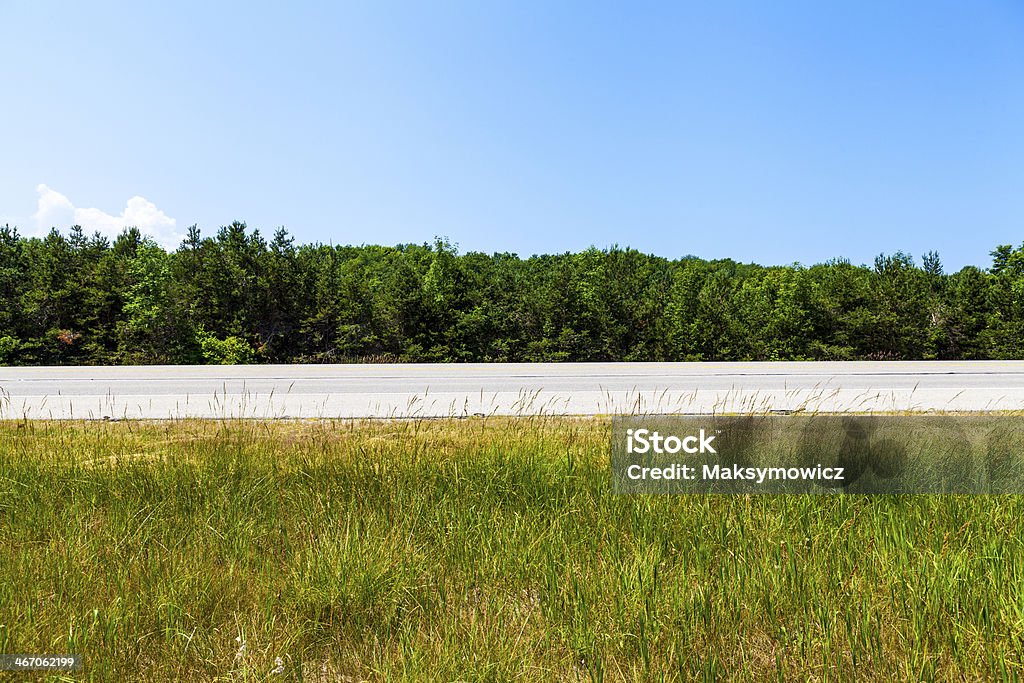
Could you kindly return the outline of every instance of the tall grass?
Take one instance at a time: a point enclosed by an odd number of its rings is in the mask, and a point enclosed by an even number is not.
[[[72,678],[89,680],[524,681],[955,679],[1024,677],[1024,512],[1019,497],[623,496],[613,494],[608,466],[609,422],[601,419],[491,419],[373,422],[192,421],[144,423],[26,422],[0,424],[0,653],[78,652],[86,667]]]

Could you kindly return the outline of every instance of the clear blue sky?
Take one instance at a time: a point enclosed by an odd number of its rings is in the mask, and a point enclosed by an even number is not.
[[[31,234],[49,220],[77,220],[109,229],[125,214],[167,241],[195,222],[208,233],[237,218],[267,233],[284,224],[300,242],[371,243],[423,242],[444,234],[466,251],[557,252],[617,244],[672,257],[688,254],[769,263],[814,263],[838,256],[869,263],[878,252],[938,250],[949,270],[970,263],[985,266],[996,244],[1024,242],[1024,4],[1020,0],[664,3],[474,2],[387,3],[67,2],[0,0],[3,52],[0,69],[0,218]]]

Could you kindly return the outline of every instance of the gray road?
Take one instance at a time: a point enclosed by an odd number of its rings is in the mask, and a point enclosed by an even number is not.
[[[702,363],[478,364],[450,365],[141,366],[137,367],[0,368],[0,417],[6,418],[359,417],[395,417],[488,414],[564,414],[762,412],[772,410],[869,411],[908,410],[1024,410],[1024,362]]]

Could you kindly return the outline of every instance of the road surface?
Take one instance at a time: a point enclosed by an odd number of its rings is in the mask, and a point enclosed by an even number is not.
[[[926,362],[631,363],[180,366],[0,368],[0,417],[7,419],[37,418],[233,418],[434,417],[467,415],[762,412],[775,411],[947,411],[1024,410],[1024,361]]]

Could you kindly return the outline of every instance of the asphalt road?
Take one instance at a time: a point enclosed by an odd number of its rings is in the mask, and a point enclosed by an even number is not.
[[[1024,361],[932,362],[761,363],[652,363],[389,365],[164,366],[0,368],[0,418],[124,418],[245,417],[268,418],[460,416],[478,414],[573,414],[759,412],[775,410],[860,411],[921,410],[1024,410]]]

